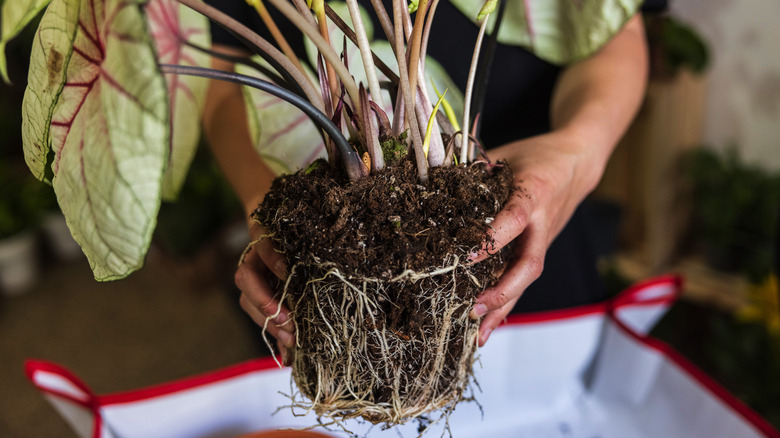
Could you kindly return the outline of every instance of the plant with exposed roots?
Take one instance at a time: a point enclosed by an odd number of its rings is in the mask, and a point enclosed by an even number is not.
[[[464,396],[471,370],[478,324],[467,316],[474,298],[497,277],[503,263],[499,254],[477,264],[467,263],[474,252],[493,249],[484,232],[509,195],[511,174],[507,166],[477,160],[478,117],[484,94],[484,84],[504,8],[520,19],[512,25],[510,40],[559,65],[584,58],[602,46],[633,13],[640,0],[595,0],[586,7],[574,1],[502,2],[478,74],[476,66],[489,15],[499,0],[485,0],[460,123],[443,93],[433,100],[427,86],[426,48],[439,0],[392,0],[392,11],[385,10],[381,0],[370,0],[399,67],[393,70],[373,52],[356,0],[346,0],[346,13],[355,25],[351,29],[325,0],[250,0],[273,37],[272,43],[221,12],[197,0],[10,0],[0,3],[0,75],[9,80],[2,48],[44,9],[32,48],[22,124],[25,159],[35,177],[51,183],[75,240],[80,244],[98,280],[121,279],[143,265],[162,199],[174,199],[181,188],[198,142],[200,118],[207,84],[198,76],[243,84],[288,102],[311,118],[315,128],[287,142],[281,154],[262,155],[280,171],[279,156],[312,156],[308,143],[322,141],[329,165],[318,161],[294,175],[279,178],[254,215],[286,257],[291,270],[278,298],[290,307],[297,332],[293,374],[302,398],[293,393],[293,406],[312,410],[337,422],[354,416],[390,426],[439,410],[445,417]],[[277,9],[316,46],[313,75],[298,59],[266,9],[267,2]],[[209,48],[208,19],[226,28],[262,59],[236,58]],[[331,40],[331,26],[337,26],[359,51],[366,81],[356,81],[347,65],[346,41]],[[272,138],[288,136],[290,125],[254,122],[256,143],[271,131]],[[213,56],[237,63],[247,75],[205,69]],[[281,106],[268,117],[290,115],[290,106]],[[288,168],[306,167],[300,160]]]
[[[390,14],[379,0],[371,1],[395,55],[398,71],[393,71],[372,52],[356,0],[346,1],[353,28],[349,28],[324,0],[267,0],[318,47],[316,80],[297,59],[260,0],[249,0],[271,31],[276,46],[214,8],[196,0],[50,0],[33,0],[3,5],[4,18],[11,15],[10,35],[46,7],[32,54],[29,84],[24,106],[25,157],[36,176],[53,183],[60,202],[70,222],[99,280],[119,278],[139,267],[154,225],[149,217],[159,206],[160,196],[176,197],[192,153],[191,125],[173,103],[185,99],[198,108],[203,87],[185,78],[200,77],[229,81],[256,88],[291,103],[312,119],[325,143],[329,164],[318,169],[318,162],[296,176],[324,175],[330,190],[362,199],[375,188],[388,194],[393,215],[361,219],[358,210],[373,211],[373,206],[352,205],[353,212],[334,211],[322,216],[330,229],[379,221],[392,233],[381,238],[361,235],[344,247],[349,256],[356,251],[366,256],[348,264],[338,255],[323,255],[316,241],[301,241],[289,225],[298,210],[281,211],[278,204],[262,205],[254,215],[289,258],[291,272],[279,295],[289,305],[297,331],[292,374],[303,399],[294,395],[292,404],[336,421],[357,417],[391,426],[440,410],[446,416],[463,397],[471,375],[479,323],[468,318],[473,299],[495,278],[502,261],[469,265],[469,256],[485,247],[484,229],[508,197],[506,167],[473,161],[477,157],[469,107],[486,17],[496,6],[496,0],[487,1],[481,13],[482,24],[469,77],[465,115],[460,126],[450,110],[440,115],[439,106],[449,107],[443,95],[432,101],[426,83],[426,47],[438,0],[420,0],[411,5],[395,0]],[[195,37],[204,31],[204,21],[194,22],[179,4],[227,28],[264,61],[233,58],[212,50]],[[367,84],[357,83],[329,36],[329,24],[336,26],[359,48]],[[203,68],[209,56],[230,59],[257,71],[254,76]],[[285,184],[293,177],[279,179],[265,201],[287,202]],[[141,217],[142,226],[106,231],[105,226],[119,219]],[[457,213],[440,208],[459,197],[458,190],[472,194]],[[379,272],[360,265],[390,257]],[[297,199],[299,209],[315,209],[316,199]],[[415,249],[388,250],[400,238]],[[470,176],[467,184],[452,186],[458,173]],[[102,163],[93,159],[107,155],[122,158]],[[413,222],[406,217],[410,211],[422,214]],[[477,200],[487,207],[468,212]],[[98,207],[115,199],[126,203]],[[403,202],[417,199],[418,208]],[[488,183],[503,171],[501,181]],[[422,204],[437,201],[429,210]],[[426,249],[425,258],[414,253]]]

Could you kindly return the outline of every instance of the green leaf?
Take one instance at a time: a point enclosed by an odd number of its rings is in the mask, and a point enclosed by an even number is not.
[[[7,61],[5,55],[5,48],[8,42],[19,34],[37,15],[42,10],[49,4],[51,0],[4,0],[0,12],[1,23],[0,44],[0,74],[5,82],[10,83],[7,70]]]
[[[110,280],[124,277],[141,266],[150,242],[160,204],[161,182],[168,155],[169,139],[169,117],[166,84],[157,66],[155,53],[142,10],[143,0],[54,0],[43,18],[33,49],[28,86],[23,113],[26,128],[25,152],[37,159],[51,151],[53,155],[50,169],[57,198],[73,235],[84,251],[98,280]],[[37,175],[47,168],[46,162],[28,159]]]
[[[191,163],[194,157],[200,137],[200,122],[209,80],[193,76],[177,75],[170,75],[166,77],[171,114],[171,138],[168,164],[163,181],[163,199],[170,200],[177,198],[186,178]],[[210,57],[204,53],[184,44],[185,40],[203,47],[210,47],[209,23],[206,17],[173,0],[151,0],[145,8],[150,29],[157,51],[160,64],[173,64],[193,66],[210,67]]]
[[[502,43],[524,47],[546,61],[557,64],[567,64],[586,57],[594,53],[610,40],[637,11],[643,0],[511,0],[507,2],[505,16],[497,39]],[[482,6],[480,2],[473,0],[450,0],[466,17],[477,17]],[[494,26],[496,15],[491,13],[488,31]]]

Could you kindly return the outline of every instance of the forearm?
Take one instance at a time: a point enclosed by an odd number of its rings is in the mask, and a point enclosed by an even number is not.
[[[607,162],[615,146],[623,135],[640,107],[646,89],[648,65],[646,41],[641,17],[637,13],[603,49],[593,56],[567,68],[560,77],[552,99],[551,118],[553,131],[563,135],[570,140],[561,147],[570,147],[581,159],[577,171],[577,179],[581,181],[582,197],[594,189],[601,177]]]
[[[210,84],[203,116],[205,135],[211,150],[223,173],[241,201],[247,215],[253,211],[269,189],[274,175],[254,149],[246,122],[247,118],[241,87],[236,84],[213,80]],[[232,71],[233,64],[216,59],[212,62],[212,67],[221,70]]]

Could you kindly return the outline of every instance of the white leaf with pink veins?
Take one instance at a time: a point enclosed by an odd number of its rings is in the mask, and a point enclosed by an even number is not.
[[[166,79],[171,112],[171,137],[169,159],[163,182],[163,198],[167,200],[174,199],[178,196],[197,148],[200,137],[200,122],[209,81],[203,78],[181,75],[166,75]],[[145,7],[151,34],[154,40],[159,62],[163,64],[174,64],[190,66],[210,67],[210,56],[183,43],[188,41],[202,47],[210,47],[209,25],[208,20],[200,14],[174,0],[151,0]]]
[[[155,53],[142,10],[143,0],[54,0],[43,17],[31,56],[30,77],[23,110],[23,133],[25,137],[25,151],[34,174],[52,174],[52,181],[59,203],[74,237],[83,249],[98,280],[122,278],[141,266],[150,242],[160,204],[161,183],[169,152],[169,130],[168,99],[165,82],[158,68]]]

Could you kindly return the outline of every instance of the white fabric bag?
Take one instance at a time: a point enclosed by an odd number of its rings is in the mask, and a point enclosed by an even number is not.
[[[753,411],[724,390],[669,347],[645,335],[677,297],[681,281],[674,277],[664,277],[637,285],[607,303],[557,311],[515,316],[494,332],[487,346],[479,351],[480,359],[474,369],[481,392],[476,390],[477,403],[461,403],[448,419],[453,437],[609,438],[780,437],[779,433]],[[314,414],[295,416],[290,408],[277,410],[289,402],[284,394],[291,391],[289,369],[279,369],[271,358],[264,358],[206,374],[145,389],[107,395],[95,395],[81,380],[60,366],[42,361],[27,361],[27,376],[82,437],[98,438],[201,438],[234,437],[260,430],[308,427],[318,423]],[[349,420],[346,427],[357,434],[372,437],[416,437],[418,425],[414,422],[387,431]],[[426,436],[441,437],[444,424],[435,424]],[[334,436],[347,437],[346,432],[326,431]]]

